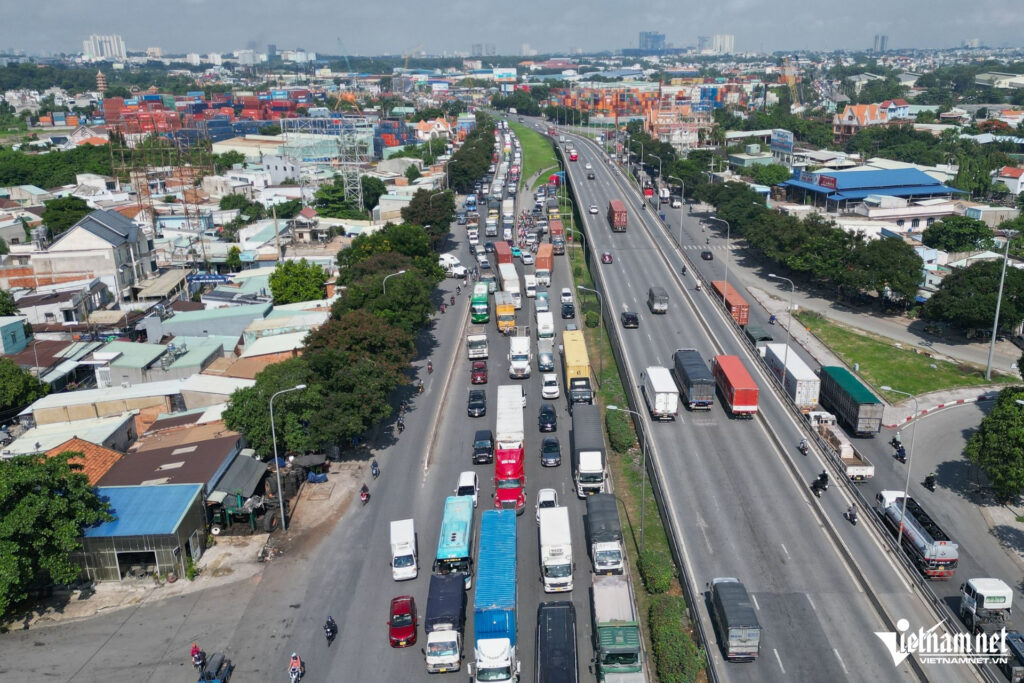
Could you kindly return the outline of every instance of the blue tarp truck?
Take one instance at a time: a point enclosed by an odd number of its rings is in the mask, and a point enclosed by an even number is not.
[[[510,681],[519,677],[520,667],[516,644],[517,577],[516,514],[514,509],[487,510],[482,514],[477,567],[477,585],[474,603],[474,664],[468,665],[469,674],[474,680],[495,681]]]

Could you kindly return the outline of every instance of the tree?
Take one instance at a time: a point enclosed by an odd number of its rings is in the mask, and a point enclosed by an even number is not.
[[[222,210],[241,210],[250,207],[250,202],[248,198],[241,194],[230,194],[222,197],[219,203],[219,208]]]
[[[382,279],[391,273],[375,273],[347,286],[341,297],[332,307],[332,316],[340,319],[348,312],[358,310],[370,313],[411,335],[425,326],[435,308],[430,296],[438,280],[423,277],[418,273],[407,273],[401,276],[392,277],[387,283],[386,294]]]
[[[953,215],[943,218],[925,229],[922,236],[923,243],[927,246],[951,253],[992,248],[992,231],[984,222],[964,216]]]
[[[1023,191],[1017,195],[1015,199],[1015,203],[1016,207],[1019,211],[1024,212],[1024,191]]]
[[[429,235],[432,248],[437,249],[446,240],[449,233],[449,227],[455,215],[455,206],[454,197],[451,191],[438,192],[425,189],[421,189],[416,192],[408,205],[401,210],[403,221],[423,226]]]
[[[994,317],[1002,266],[1002,260],[977,262],[951,273],[943,279],[938,291],[925,304],[922,312],[925,318],[945,321],[967,328],[990,329]],[[1011,329],[1024,321],[1024,273],[1015,268],[1007,268],[1002,301],[1000,309],[999,329]]]
[[[1020,387],[1010,387],[1000,392],[995,404],[968,441],[965,451],[968,460],[983,470],[999,501],[1010,501],[1024,491],[1024,409],[1016,402],[1024,399],[1024,390]]]
[[[39,381],[35,376],[21,368],[9,358],[3,356],[0,360],[0,412],[21,408],[46,395],[49,391],[49,385]]]
[[[0,316],[10,316],[19,315],[19,311],[14,297],[9,290],[0,290]]]
[[[48,229],[51,237],[56,237],[64,232],[92,211],[85,200],[77,197],[69,196],[43,202],[45,207],[41,217]]]
[[[415,164],[410,164],[405,170],[404,174],[408,181],[411,183],[421,177],[421,172]]]
[[[242,268],[242,264],[240,256],[241,255],[241,251],[238,246],[233,246],[229,248],[225,262],[225,265],[234,272],[238,271]]]
[[[387,187],[383,181],[373,176],[363,175],[360,179],[362,188],[363,204],[363,208],[370,211],[378,205],[380,196],[387,194]]]
[[[9,247],[6,241],[2,238],[0,238],[0,255],[6,255],[10,253]]]
[[[303,209],[301,201],[297,199],[293,199],[274,205],[271,213],[276,214],[277,218],[282,219],[288,219],[293,218]]]
[[[344,187],[337,179],[334,183],[321,186],[314,195],[315,205],[321,216],[333,218],[344,218],[358,220],[365,220],[369,216],[356,203],[346,198]]]
[[[280,305],[322,299],[325,293],[324,286],[327,280],[327,274],[320,265],[310,262],[303,258],[299,261],[290,260],[278,265],[269,277],[269,284],[275,305]]]
[[[786,166],[778,164],[766,164],[753,167],[751,175],[755,182],[763,185],[772,186],[777,185],[791,178],[793,174]]]
[[[52,457],[40,454],[20,456],[0,461],[0,614],[6,615],[13,605],[25,599],[32,585],[46,582],[69,583],[76,579],[81,569],[70,561],[70,554],[81,547],[80,540],[85,527],[113,519],[109,512],[109,505],[100,500],[84,474],[75,471],[69,461],[81,457],[82,453],[66,452]]]
[[[221,154],[214,155],[214,165],[216,173],[220,174],[236,165],[241,165],[245,163],[245,155],[236,151],[229,151]]]
[[[306,339],[304,353],[310,366],[321,375],[329,374],[325,364],[338,363],[350,365],[362,358],[372,358],[381,373],[387,374],[396,384],[404,380],[404,371],[415,353],[414,338],[411,334],[389,324],[377,316],[368,316],[358,311],[349,311],[336,318],[333,317],[311,332]],[[329,360],[324,354],[331,354]],[[398,279],[394,277],[388,284]]]

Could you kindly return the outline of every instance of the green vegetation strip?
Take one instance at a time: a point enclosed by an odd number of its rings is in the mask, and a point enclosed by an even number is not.
[[[529,127],[514,122],[509,124],[522,144],[523,164],[521,175],[523,179],[528,179],[541,170],[557,166],[558,162],[555,156],[553,148],[548,139]]]
[[[983,369],[966,363],[959,364],[933,358],[927,352],[898,346],[898,342],[884,337],[853,330],[812,312],[797,314],[797,319],[851,367],[858,363],[860,377],[888,400],[898,401],[903,399],[900,395],[882,391],[880,386],[891,386],[915,395],[945,389],[999,383],[1014,383],[1018,378],[996,374],[990,383],[985,381]]]

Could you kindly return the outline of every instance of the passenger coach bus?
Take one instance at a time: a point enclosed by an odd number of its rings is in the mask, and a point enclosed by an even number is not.
[[[474,286],[471,302],[471,315],[472,323],[476,324],[489,322],[489,301],[488,284],[481,282],[477,282]]]
[[[472,586],[473,524],[474,509],[472,496],[451,496],[446,499],[439,537],[436,557],[433,567],[433,574],[465,573],[465,586],[468,591]]]

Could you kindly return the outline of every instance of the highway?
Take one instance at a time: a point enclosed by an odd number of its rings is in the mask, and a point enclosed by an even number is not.
[[[840,517],[850,502],[843,488],[835,485],[817,503],[809,495],[808,484],[825,465],[817,456],[801,457],[795,447],[801,436],[795,417],[787,408],[708,291],[694,291],[693,267],[706,278],[721,276],[721,249],[713,261],[687,260],[691,276],[680,276],[681,256],[651,211],[639,211],[639,197],[596,146],[573,135],[580,161],[565,163],[590,237],[590,253],[612,252],[614,264],[594,266],[614,333],[622,340],[627,376],[634,378],[648,365],[669,365],[675,348],[696,348],[707,358],[722,352],[740,356],[761,388],[761,417],[750,422],[729,419],[718,404],[710,413],[682,413],[674,423],[650,425],[652,466],[673,523],[672,531],[685,556],[687,578],[699,591],[715,576],[737,576],[752,593],[765,634],[761,660],[752,666],[724,666],[713,638],[708,649],[721,676],[729,680],[892,680],[918,676],[906,663],[895,669],[873,632],[892,630],[891,623],[902,616],[929,629],[936,621],[890,558],[889,552],[863,524],[853,528]],[[604,216],[609,198],[624,198],[630,215],[626,233],[611,233]],[[646,308],[646,293],[651,284],[667,288],[671,300],[668,314],[654,317]],[[930,680],[966,680],[974,676],[970,669],[942,665],[924,668]],[[616,320],[623,309],[640,313],[640,329],[623,331]],[[713,634],[705,605],[697,605],[704,632]],[[687,245],[686,254],[696,256],[704,245]],[[590,162],[597,178],[587,181],[585,165]],[[591,203],[599,207],[596,216],[587,212]],[[890,623],[882,620],[882,610],[889,613]]]

